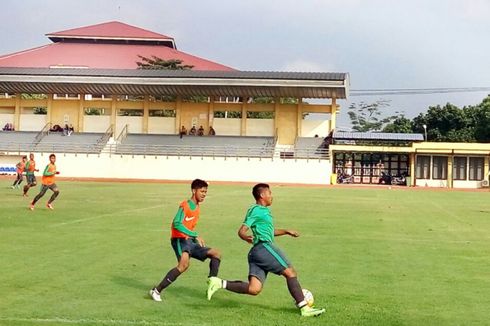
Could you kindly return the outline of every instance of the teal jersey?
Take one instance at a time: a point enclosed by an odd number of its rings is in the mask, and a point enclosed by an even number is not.
[[[254,204],[248,210],[243,224],[250,228],[253,234],[253,243],[254,245],[260,242],[273,242],[274,238],[274,230],[273,219],[270,211],[268,207]]]

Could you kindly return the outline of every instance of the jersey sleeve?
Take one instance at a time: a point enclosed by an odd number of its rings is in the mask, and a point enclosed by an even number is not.
[[[51,172],[49,170],[50,165],[48,164],[45,169],[43,173],[44,176],[52,176],[56,174],[55,171]]]
[[[182,222],[185,216],[184,211],[182,207],[179,207],[179,208],[174,218],[173,223],[173,227],[180,232],[185,234],[190,237],[197,237],[198,233],[194,231],[189,230]]]
[[[250,228],[254,224],[255,220],[255,215],[253,213],[253,208],[250,208],[247,212],[247,213],[243,222],[243,226],[244,225]]]

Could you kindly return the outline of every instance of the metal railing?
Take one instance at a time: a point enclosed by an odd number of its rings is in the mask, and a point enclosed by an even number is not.
[[[121,131],[119,135],[116,140],[117,143],[121,143],[127,136],[129,132],[129,124],[126,124],[122,130]]]
[[[48,135],[51,128],[52,124],[51,122],[48,122],[35,137],[33,141],[34,146],[35,145],[39,143],[46,135]]]

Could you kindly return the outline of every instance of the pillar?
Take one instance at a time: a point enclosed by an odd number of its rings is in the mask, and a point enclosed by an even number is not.
[[[300,98],[298,99],[297,110],[297,133],[296,137],[301,137],[302,133],[302,129],[303,111],[303,103],[302,98]]]
[[[448,157],[447,168],[447,187],[449,188],[453,188],[453,155],[449,155]]]
[[[112,97],[111,104],[111,116],[110,123],[113,127],[113,132],[115,140],[118,136],[119,130],[117,130],[116,119],[116,110],[117,112],[116,105],[116,100],[117,96],[113,94],[111,97]]]
[[[336,127],[336,119],[337,109],[336,98],[334,97],[332,98],[331,109],[331,119],[330,130],[334,130]]]
[[[145,95],[144,97],[143,110],[143,124],[142,129],[143,133],[148,133],[149,115],[149,95]]]
[[[241,124],[240,135],[242,136],[246,136],[247,120],[247,109],[248,105],[247,100],[248,102],[248,97],[244,97],[244,100],[242,104]]]
[[[78,126],[77,131],[79,132],[83,132],[84,130],[84,115],[85,98],[85,94],[80,94],[79,108],[78,119],[78,123],[77,121]]]
[[[179,134],[181,127],[182,123],[181,119],[182,101],[181,97],[179,96],[177,96],[176,101],[176,114],[175,125],[177,133],[178,134]]]
[[[47,99],[47,106],[46,123],[51,123],[52,121],[52,117],[53,99],[53,94],[47,94],[48,98]]]
[[[14,127],[16,131],[20,131],[21,129],[20,123],[21,105],[21,94],[19,93],[17,94],[15,94],[15,102],[14,121]]]

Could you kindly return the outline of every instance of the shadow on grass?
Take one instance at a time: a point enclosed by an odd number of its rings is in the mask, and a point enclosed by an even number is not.
[[[256,299],[257,303],[244,302],[239,298],[245,296],[243,295],[235,294],[225,290],[222,290],[213,296],[212,302],[206,299],[206,287],[203,283],[203,287],[199,289],[195,288],[175,285],[168,288],[163,295],[163,297],[187,298],[196,299],[202,298],[202,305],[194,305],[193,308],[197,310],[202,310],[209,309],[210,306],[219,309],[223,308],[232,309],[241,309],[245,306],[249,306],[251,311],[257,312],[256,309],[267,311],[275,311],[290,315],[297,315],[298,313],[297,309],[292,306],[291,307],[279,306],[273,306],[269,305],[265,302],[261,303],[260,294]],[[149,284],[133,278],[117,275],[112,276],[112,281],[118,285],[139,290],[143,299],[151,300],[148,292],[154,284]],[[220,297],[221,293],[226,293],[226,297]]]

